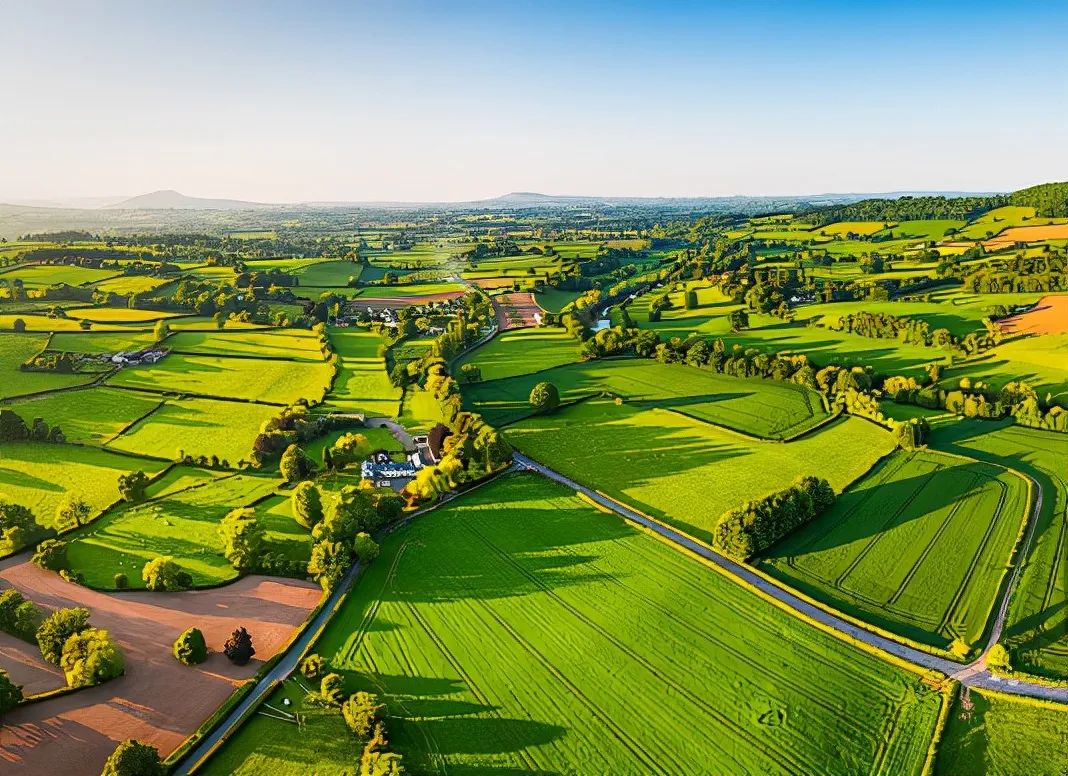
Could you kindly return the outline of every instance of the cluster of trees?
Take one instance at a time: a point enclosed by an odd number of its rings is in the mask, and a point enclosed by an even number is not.
[[[142,580],[149,591],[177,591],[189,589],[193,583],[192,575],[178,564],[172,556],[160,556],[146,562],[142,569]]]
[[[835,494],[827,480],[814,476],[799,477],[790,487],[758,500],[749,502],[740,508],[728,511],[720,517],[713,531],[713,546],[721,553],[743,562],[772,546],[783,537],[831,508],[835,501]]]
[[[1021,425],[1055,431],[1068,431],[1068,411],[1054,402],[1052,396],[1040,397],[1031,385],[1024,381],[1013,381],[1006,384],[999,390],[995,390],[983,382],[966,377],[961,378],[956,389],[951,390],[933,385],[922,385],[912,377],[892,376],[883,381],[883,393],[898,402],[934,409],[941,409],[966,417],[986,419],[998,419],[1011,416]]]
[[[1026,256],[1022,254],[1009,258],[992,259],[973,268],[958,267],[958,273],[965,288],[975,293],[1068,292],[1068,257],[1065,253],[1051,252],[1037,256]]]
[[[1010,201],[1012,205],[1034,208],[1037,216],[1050,217],[1068,217],[1068,182],[1056,182],[1052,183],[1041,184],[1013,192],[1010,196]]]
[[[321,674],[324,662],[319,655],[311,654],[301,663],[301,673],[308,680],[320,679],[319,689],[310,691],[305,697],[306,704],[335,709],[339,712],[346,726],[362,746],[359,776],[402,776],[405,772],[401,755],[389,750],[384,721],[385,704],[380,703],[376,695],[363,691],[359,691],[346,696],[344,677],[335,673]]]
[[[404,506],[403,499],[388,488],[378,489],[363,481],[358,485],[346,486],[325,504],[321,491],[313,482],[304,481],[295,488],[291,497],[294,520],[312,532],[313,545],[308,570],[325,590],[330,590],[339,582],[355,562],[368,563],[378,556],[379,549],[370,534],[400,516]]]
[[[331,427],[327,416],[312,414],[305,404],[296,404],[283,409],[278,416],[267,420],[254,440],[251,461],[254,466],[259,467],[279,458],[291,445],[308,442],[320,436]]]
[[[42,612],[12,587],[0,592],[0,629],[24,640],[36,640],[43,659],[61,668],[70,688],[92,686],[120,675],[124,670],[124,658],[121,651],[106,630],[93,627],[90,622],[90,612],[84,608],[61,608],[42,618]],[[3,682],[0,678],[0,696],[4,693]],[[0,700],[0,714],[4,704]]]
[[[48,351],[36,354],[20,365],[20,371],[43,371],[70,374],[77,372],[85,356],[64,352]],[[89,323],[87,320],[81,323]],[[81,328],[89,328],[87,325]]]
[[[0,409],[0,443],[26,441],[61,443],[66,441],[64,434],[59,426],[49,426],[41,417],[35,417],[29,426],[17,413],[9,409]]]
[[[933,219],[960,220],[969,221],[988,211],[1008,204],[1009,199],[1003,195],[987,196],[946,197],[942,196],[906,196],[895,199],[868,199],[849,204],[820,207],[799,212],[797,216],[806,222],[821,226],[841,221],[881,221],[885,222]]]
[[[1000,342],[1000,331],[992,325],[986,333],[971,332],[963,338],[956,337],[947,328],[938,328],[931,332],[928,321],[890,314],[860,311],[841,316],[837,323],[829,326],[832,330],[850,333],[872,338],[896,339],[911,344],[952,349],[971,355],[986,351]]]
[[[54,533],[38,522],[30,509],[22,505],[0,499],[0,555],[5,555],[35,544]]]

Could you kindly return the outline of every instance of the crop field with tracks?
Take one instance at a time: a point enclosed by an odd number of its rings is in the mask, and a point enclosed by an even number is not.
[[[1044,495],[1031,548],[1019,582],[1011,599],[1003,641],[1010,650],[1014,666],[1019,670],[1056,679],[1068,679],[1068,475],[1065,464],[1068,459],[1068,439],[1062,434],[1001,424],[972,421],[937,427],[932,444],[940,449],[1010,466],[1035,479]]]
[[[324,408],[337,412],[364,413],[369,416],[394,416],[402,391],[391,384],[385,370],[385,361],[379,350],[387,340],[372,331],[351,329],[334,330],[330,335],[331,344],[338,357],[338,373],[324,401]]]
[[[579,358],[579,345],[564,329],[552,327],[541,328],[527,328],[501,332],[488,343],[478,348],[460,360],[459,365],[470,363],[479,366],[483,382],[513,377],[576,362]]]
[[[990,464],[929,452],[896,452],[841,496],[833,509],[800,529],[765,553],[764,569],[788,584],[853,615],[922,642],[943,648],[959,636],[972,646],[981,642],[1001,579],[1029,509],[1025,481]]]
[[[587,773],[729,772],[918,774],[941,699],[913,676],[807,627],[706,567],[611,516],[597,512],[560,486],[530,474],[510,476],[390,535],[379,558],[313,647],[344,675],[348,691],[373,690],[386,703],[391,742],[405,757],[405,767],[419,773],[570,772],[578,761]],[[206,773],[282,774],[295,765],[322,773],[345,773],[355,754],[340,741],[340,727],[312,714],[298,736],[291,724],[258,716],[218,752]],[[288,682],[272,701],[279,705],[300,687]]]

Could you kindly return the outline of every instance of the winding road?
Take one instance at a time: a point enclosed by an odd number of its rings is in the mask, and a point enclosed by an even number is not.
[[[1015,585],[1032,540],[1038,515],[1042,506],[1042,491],[1037,482],[1032,481],[1037,497],[1029,519],[1029,525],[1010,578],[1001,594],[996,616],[987,644],[979,658],[971,664],[963,665],[934,655],[885,637],[843,619],[802,599],[743,565],[713,551],[708,547],[597,492],[517,452],[513,456],[519,466],[551,479],[572,489],[628,521],[649,529],[668,541],[713,563],[732,577],[751,586],[772,597],[788,608],[844,635],[923,668],[936,670],[970,687],[1064,703],[1068,703],[1068,687],[1055,687],[1025,680],[1005,679],[992,674],[985,666],[987,652],[1000,638],[1006,616],[1010,594]]]

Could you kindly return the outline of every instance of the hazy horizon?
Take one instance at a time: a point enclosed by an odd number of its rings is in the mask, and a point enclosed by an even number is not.
[[[479,200],[517,191],[562,195],[640,197],[771,196],[908,191],[1006,191],[1067,177],[1068,63],[1058,52],[1068,7],[1036,3],[1026,9],[991,3],[898,3],[858,8],[848,3],[777,4],[457,3],[446,7],[418,2],[347,4],[193,3],[167,8],[112,1],[92,6],[54,1],[0,9],[9,38],[0,92],[9,108],[0,124],[0,142],[9,150],[0,201],[124,198],[170,188],[189,196],[275,203],[346,201],[449,202]]]

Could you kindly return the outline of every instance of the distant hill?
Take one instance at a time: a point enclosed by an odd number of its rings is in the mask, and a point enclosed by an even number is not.
[[[190,197],[173,190],[161,190],[137,196],[112,204],[106,205],[104,209],[127,210],[247,210],[274,207],[268,204],[237,200]]]

